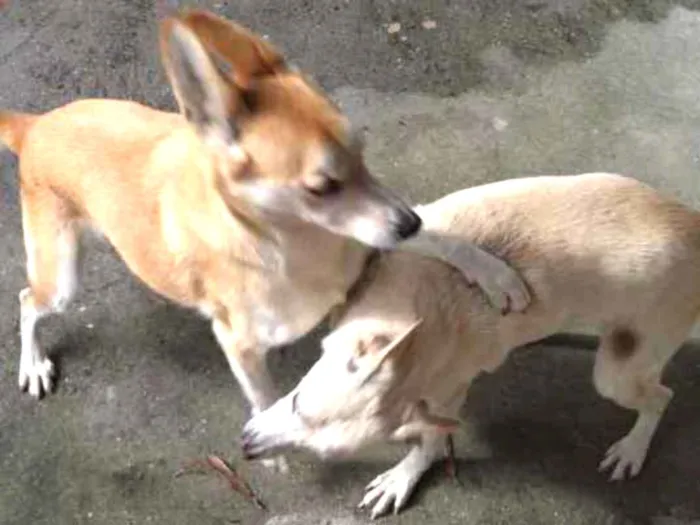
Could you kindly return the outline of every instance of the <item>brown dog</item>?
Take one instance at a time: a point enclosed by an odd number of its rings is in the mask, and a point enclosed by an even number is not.
[[[361,274],[371,247],[389,249],[410,238],[404,246],[449,260],[482,286],[496,306],[521,310],[529,301],[527,289],[512,268],[473,245],[456,242],[449,248],[421,229],[421,221],[407,204],[371,176],[363,160],[361,143],[337,108],[265,41],[243,28],[207,12],[191,11],[166,19],[161,28],[161,52],[181,113],[157,111],[134,102],[113,100],[81,100],[40,115],[0,112],[0,136],[19,157],[21,197],[29,286],[20,293],[22,349],[18,384],[36,398],[52,389],[53,366],[34,337],[38,319],[64,309],[76,290],[80,231],[88,226],[104,233],[136,276],[165,297],[196,309],[212,320],[213,329],[234,373],[255,410],[266,408],[276,397],[263,360],[268,348],[290,343],[319,323],[334,305],[344,302],[346,294]]]
[[[480,296],[464,287],[455,272],[440,262],[405,253],[386,254],[380,261],[374,278],[351,305],[332,333],[323,340],[324,354],[290,394],[249,421],[243,434],[244,451],[256,457],[291,446],[306,447],[324,456],[350,452],[371,441],[391,439],[415,444],[401,463],[371,482],[361,506],[373,505],[372,516],[401,508],[424,472],[443,451],[445,433],[455,431],[457,415],[470,383],[478,374],[496,369],[514,348],[561,331],[574,321],[602,332],[593,372],[595,388],[604,396],[639,414],[630,432],[609,449],[599,468],[611,470],[614,481],[639,473],[659,421],[673,393],[659,382],[665,365],[687,337],[700,312],[700,214],[632,179],[604,173],[575,176],[540,177],[510,180],[457,192],[418,209],[427,227],[483,244],[519,268],[533,292],[533,304],[521,315],[495,316]]]

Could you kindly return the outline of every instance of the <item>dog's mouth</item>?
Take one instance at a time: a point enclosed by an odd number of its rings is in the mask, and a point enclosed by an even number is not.
[[[245,424],[240,440],[243,456],[249,460],[257,459],[272,456],[293,445],[292,435],[295,434],[294,429],[299,430],[303,429],[303,423],[294,412],[296,394],[292,394],[281,399],[264,411],[257,414]]]
[[[422,219],[410,209],[392,211],[389,218],[382,222],[360,217],[349,222],[349,227],[344,226],[338,229],[337,233],[353,238],[373,248],[390,250],[395,248],[400,243],[416,235],[422,227]]]
[[[261,459],[276,455],[288,448],[290,444],[271,436],[266,436],[254,429],[246,426],[241,437],[241,448],[244,459],[249,460]]]

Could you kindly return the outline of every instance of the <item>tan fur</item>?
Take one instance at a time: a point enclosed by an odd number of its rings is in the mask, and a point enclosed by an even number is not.
[[[4,143],[12,151],[16,153],[20,151],[24,136],[36,119],[35,115],[25,114],[21,114],[4,111],[0,111],[0,141]]]
[[[349,452],[368,442],[387,438],[422,442],[400,464],[371,484],[362,505],[374,505],[373,516],[402,505],[420,476],[440,454],[445,416],[455,418],[470,383],[478,374],[495,370],[513,349],[566,329],[573,322],[600,329],[601,340],[594,367],[594,384],[602,395],[639,414],[633,429],[609,450],[600,468],[611,468],[613,480],[639,473],[654,431],[673,393],[659,382],[663,368],[689,333],[700,312],[700,214],[630,178],[605,173],[510,180],[460,191],[418,209],[427,227],[485,246],[519,270],[533,291],[533,302],[525,313],[502,317],[492,312],[479,294],[465,287],[454,272],[442,263],[412,254],[394,253],[383,256],[373,280],[353,302],[323,343],[325,353],[291,393],[295,411],[289,411],[289,396],[249,422],[244,433],[244,449],[253,456],[291,445],[311,448],[324,456]],[[380,336],[393,340],[400,334],[403,339],[388,355],[366,355],[366,343]],[[440,429],[417,408],[424,402],[443,421]],[[407,338],[404,331],[418,319],[423,320]],[[342,362],[352,360],[356,374],[349,373]],[[376,370],[368,381],[358,381],[369,370]]]
[[[513,348],[555,333],[575,321],[602,328],[605,359],[660,359],[658,352],[672,353],[685,338],[700,312],[700,214],[633,180],[612,175],[596,174],[576,177],[537,178],[510,181],[464,190],[420,209],[426,225],[452,233],[459,232],[507,260],[524,275],[534,294],[533,303],[525,314],[503,318],[491,315],[480,298],[462,287],[449,269],[433,261],[406,254],[387,254],[373,284],[339,323],[337,330],[360,317],[368,318],[380,311],[392,312],[391,318],[422,318],[424,322],[414,335],[410,349],[396,353],[397,378],[392,381],[393,388],[409,391],[413,397],[449,398],[450,393],[436,394],[435,387],[454,389],[478,372],[493,369]],[[451,369],[460,377],[452,381],[444,375]]]
[[[264,363],[265,349],[294,341],[319,323],[333,306],[340,303],[361,272],[370,248],[357,240],[382,248],[393,248],[403,239],[415,236],[406,246],[452,262],[483,286],[490,297],[519,311],[530,301],[526,286],[512,269],[474,245],[461,245],[447,253],[435,240],[418,233],[420,220],[410,207],[370,175],[346,118],[319,90],[287,66],[281,55],[269,44],[242,27],[203,11],[189,11],[163,21],[160,34],[162,58],[181,113],[162,112],[127,100],[79,100],[37,116],[0,112],[0,136],[20,158],[20,187],[29,287],[21,292],[22,320],[22,349],[19,383],[35,396],[51,389],[53,366],[35,340],[35,324],[44,314],[64,309],[77,289],[80,232],[87,226],[103,233],[136,276],[163,296],[198,310],[211,319],[216,335],[241,386],[256,411],[268,406],[276,396]]]

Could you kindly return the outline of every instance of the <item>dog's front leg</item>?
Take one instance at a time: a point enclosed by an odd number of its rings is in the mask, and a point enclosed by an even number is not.
[[[363,508],[372,506],[371,518],[374,519],[393,509],[394,514],[398,513],[405,505],[414,490],[416,485],[423,475],[442,453],[445,443],[445,435],[437,433],[428,437],[424,437],[421,444],[414,446],[406,456],[395,466],[377,477],[367,486],[365,495],[358,507]]]
[[[504,261],[463,238],[425,230],[421,230],[416,236],[399,244],[399,249],[408,250],[439,259],[458,269],[465,277],[470,284],[476,282],[487,296],[491,304],[505,315],[510,312],[521,312],[528,306],[531,300],[530,292],[521,275]]]
[[[253,414],[257,414],[272,405],[278,397],[267,367],[266,358],[266,349],[253,345],[237,336],[228,324],[221,320],[213,320],[213,331],[224,352],[232,372],[236,378],[243,392],[251,406]],[[284,456],[263,459],[262,463],[267,467],[275,469],[283,473],[288,472],[288,466]]]

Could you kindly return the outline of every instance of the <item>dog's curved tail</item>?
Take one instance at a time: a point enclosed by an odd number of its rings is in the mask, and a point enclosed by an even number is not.
[[[0,110],[0,141],[4,143],[11,151],[17,154],[21,148],[22,143],[26,133],[38,117],[37,115],[15,112],[6,111]]]

